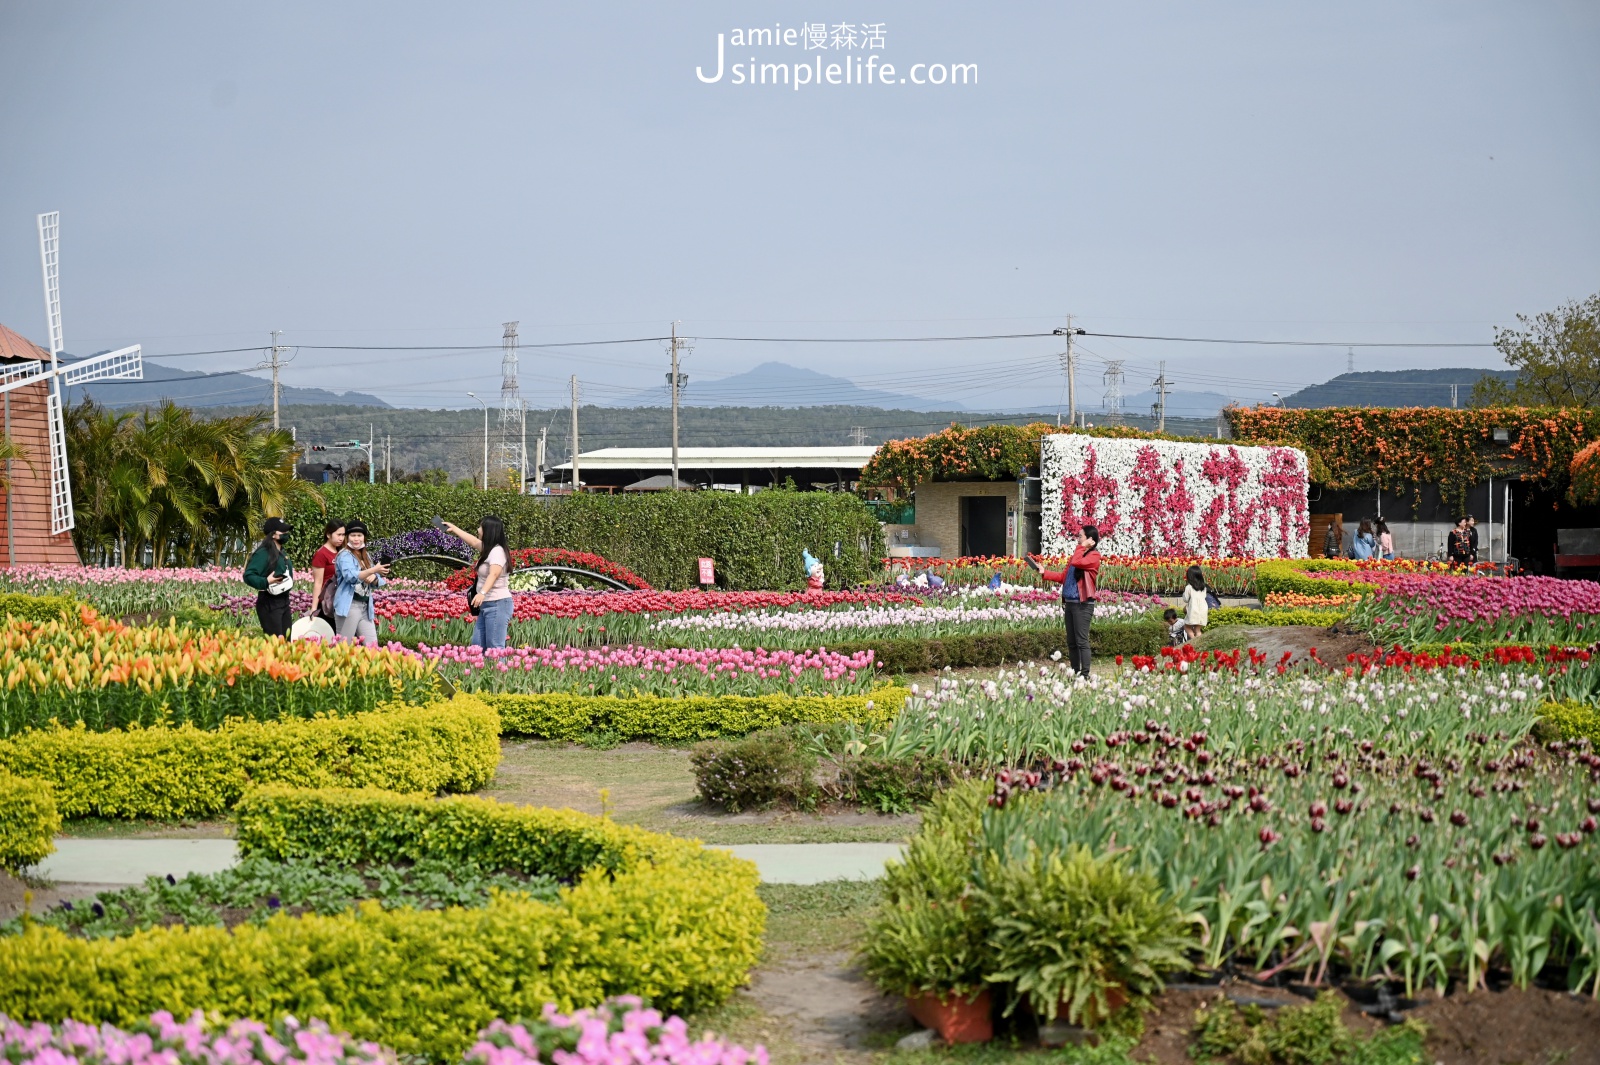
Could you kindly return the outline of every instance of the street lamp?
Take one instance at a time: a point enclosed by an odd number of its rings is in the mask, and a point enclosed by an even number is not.
[[[1273,405],[1279,407],[1283,406],[1279,393],[1273,392],[1271,395],[1274,402]]]
[[[483,478],[483,486],[486,491],[489,486],[489,409],[487,403],[472,392],[467,392],[468,396],[481,404],[484,409]]]

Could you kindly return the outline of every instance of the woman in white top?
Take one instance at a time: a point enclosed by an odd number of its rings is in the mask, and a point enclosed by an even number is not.
[[[1188,568],[1186,575],[1186,584],[1183,590],[1182,599],[1184,606],[1184,622],[1190,641],[1199,636],[1208,621],[1209,606],[1207,597],[1208,593],[1202,569],[1197,565],[1193,565]]]
[[[478,611],[473,630],[472,644],[485,650],[505,647],[514,604],[507,578],[510,567],[504,522],[500,517],[491,514],[483,516],[476,536],[469,534],[452,523],[443,522],[443,528],[462,540],[479,553],[476,565],[476,577],[471,602]]]

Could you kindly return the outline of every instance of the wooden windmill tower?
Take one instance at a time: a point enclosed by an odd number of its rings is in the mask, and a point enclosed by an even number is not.
[[[8,461],[9,490],[4,492],[0,516],[3,533],[4,564],[50,563],[75,564],[79,560],[70,534],[74,523],[62,399],[64,386],[105,378],[142,378],[142,348],[136,345],[70,363],[60,362],[63,334],[59,295],[59,212],[38,215],[42,264],[50,348],[46,351],[0,324],[0,408],[5,436],[26,450],[29,462]]]

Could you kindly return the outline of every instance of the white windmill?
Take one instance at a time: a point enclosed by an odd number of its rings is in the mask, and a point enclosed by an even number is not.
[[[99,379],[142,379],[142,348],[138,344],[67,364],[61,363],[59,357],[64,344],[59,294],[59,211],[38,215],[42,266],[49,335],[49,363],[31,359],[8,366],[0,366],[0,394],[41,385],[49,392],[46,399],[51,478],[50,489],[51,535],[58,535],[75,528],[63,411],[62,388]]]

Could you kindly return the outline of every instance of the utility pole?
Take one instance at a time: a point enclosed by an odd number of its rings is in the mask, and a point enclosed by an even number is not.
[[[483,488],[487,491],[489,487],[489,409],[487,403],[472,392],[467,392],[469,397],[480,403],[484,411],[483,450]]]
[[[1165,373],[1165,359],[1159,363],[1160,374],[1152,384],[1157,394],[1157,400],[1153,407],[1157,422],[1156,429],[1158,433],[1165,431],[1165,420],[1166,398],[1170,391],[1168,380]]]
[[[535,489],[539,494],[543,494],[544,488],[544,471],[546,463],[546,447],[548,427],[541,427],[537,445],[537,451],[535,471]]]
[[[578,378],[575,374],[570,376],[571,404],[571,443],[572,491],[574,495],[578,492],[580,483],[578,415],[579,409],[579,383]]]
[[[392,484],[392,438],[391,434],[386,433],[385,444],[385,452],[386,484]]]
[[[679,399],[681,386],[686,383],[686,376],[679,373],[679,355],[681,343],[676,333],[677,322],[672,322],[671,327],[670,349],[671,357],[671,370],[668,376],[671,394],[672,428],[671,459],[671,489],[675,491],[679,488]]]
[[[1067,339],[1067,350],[1061,357],[1067,381],[1069,414],[1069,424],[1076,425],[1079,420],[1076,402],[1075,371],[1076,359],[1074,341],[1075,336],[1082,334],[1084,330],[1074,327],[1072,323],[1074,315],[1068,314],[1066,327],[1053,330],[1055,335],[1065,335]]]
[[[369,435],[366,449],[369,462],[369,484],[375,484],[375,426],[369,422]]]
[[[279,375],[281,346],[277,343],[282,331],[275,330],[270,333],[272,340],[270,367],[272,371],[273,408],[273,425],[275,430],[280,428],[279,414],[280,400],[280,382]]]
[[[1353,347],[1347,349],[1347,373],[1355,373],[1355,365],[1354,360]]]
[[[520,469],[521,474],[518,492],[523,495],[527,494],[527,484],[528,474],[526,430],[526,400],[519,397],[519,417],[521,438],[520,449],[520,456],[521,460]]]
[[[1458,386],[1455,382],[1450,385],[1451,395],[1451,406],[1453,409],[1458,407]]]

